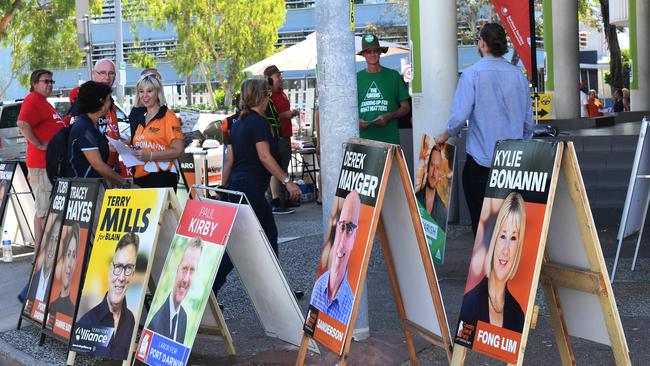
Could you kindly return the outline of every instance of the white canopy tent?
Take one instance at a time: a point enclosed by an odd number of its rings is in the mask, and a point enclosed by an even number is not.
[[[257,75],[261,75],[264,69],[270,65],[276,65],[280,71],[300,71],[311,70],[315,68],[317,63],[317,44],[315,32],[308,35],[306,39],[275,54],[244,69],[244,71]],[[396,43],[380,41],[380,46],[384,47],[388,47],[388,52],[382,56],[401,54],[408,54],[410,50],[406,47]],[[355,35],[355,49],[357,53],[361,50],[361,37]],[[357,61],[364,61],[363,57],[356,55]]]

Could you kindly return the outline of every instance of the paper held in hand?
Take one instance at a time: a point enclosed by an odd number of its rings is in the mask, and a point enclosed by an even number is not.
[[[144,162],[140,160],[134,155],[135,151],[132,147],[126,144],[122,141],[106,136],[110,144],[115,148],[126,167],[131,167],[137,165],[144,165]]]

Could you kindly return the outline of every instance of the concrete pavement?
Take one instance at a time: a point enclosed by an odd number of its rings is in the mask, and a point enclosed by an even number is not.
[[[296,348],[279,341],[265,336],[241,283],[234,271],[219,297],[225,308],[224,313],[234,341],[238,356],[228,357],[222,342],[204,335],[197,338],[190,360],[191,365],[286,365],[295,362]],[[384,262],[379,245],[375,245],[368,270],[369,308],[371,335],[370,341],[352,343],[349,365],[408,365],[407,357]],[[20,307],[15,296],[26,280],[31,266],[29,258],[10,264],[0,263],[0,287],[4,296],[0,297],[0,306],[4,311],[0,323],[0,364],[37,364],[64,365],[67,346],[49,338],[43,346],[38,346],[37,328],[30,325],[16,332],[15,326]],[[614,289],[633,364],[645,364],[650,357],[650,350],[646,350],[650,337],[650,300],[650,245],[642,243],[636,272],[629,271],[635,240],[630,238],[625,243]],[[305,312],[308,305],[317,259],[322,244],[321,207],[312,202],[299,207],[294,215],[276,216],[280,235],[280,261],[290,284],[295,289],[304,289],[306,294],[298,303]],[[467,226],[450,226],[445,265],[436,266],[450,329],[455,332],[472,246],[472,234]],[[530,332],[524,363],[529,364],[561,364],[543,295],[540,289],[536,301],[540,308],[538,327]],[[612,353],[606,346],[572,338],[577,364],[602,365],[614,365]],[[419,338],[416,343],[419,351],[418,355],[421,365],[442,365],[448,363],[441,349],[432,347]],[[609,269],[616,249],[616,228],[599,228],[599,234]],[[311,365],[333,365],[336,358],[323,349],[324,356],[311,355],[308,360]],[[491,365],[501,364],[486,357],[469,352],[466,365]],[[77,365],[109,365],[115,362],[78,356]]]

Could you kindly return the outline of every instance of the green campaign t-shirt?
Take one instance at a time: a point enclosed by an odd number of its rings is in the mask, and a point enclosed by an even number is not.
[[[395,111],[399,108],[399,103],[409,98],[408,90],[399,73],[395,70],[382,67],[381,71],[374,73],[368,73],[365,69],[357,73],[357,86],[359,113],[359,117],[364,120],[369,122],[374,120],[382,114]],[[400,144],[397,119],[392,119],[384,126],[371,125],[365,129],[360,129],[360,137],[363,138],[395,144]]]

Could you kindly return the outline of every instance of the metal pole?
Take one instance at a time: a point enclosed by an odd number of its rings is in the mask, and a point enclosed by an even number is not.
[[[124,98],[126,78],[126,63],[124,62],[123,51],[122,17],[121,0],[115,0],[115,37],[116,57],[117,77],[116,94],[118,103],[122,105],[124,102]]]
[[[359,137],[355,53],[354,33],[351,29],[349,13],[341,9],[351,10],[352,3],[348,0],[332,0],[316,2],[316,28],[318,73],[317,74],[317,85],[319,97],[319,108],[321,128],[321,174],[323,205],[323,227],[327,233],[327,219],[331,211],[335,195],[336,186],[343,155],[343,145],[350,137]],[[354,333],[355,339],[362,339],[368,335],[367,302],[361,301],[367,305],[359,307],[356,328],[364,330],[361,334]]]
[[[92,67],[93,69],[92,60],[92,37],[90,31],[90,17],[87,15],[83,15],[83,22],[84,26],[86,41],[86,61],[88,72],[88,80],[92,80]]]

